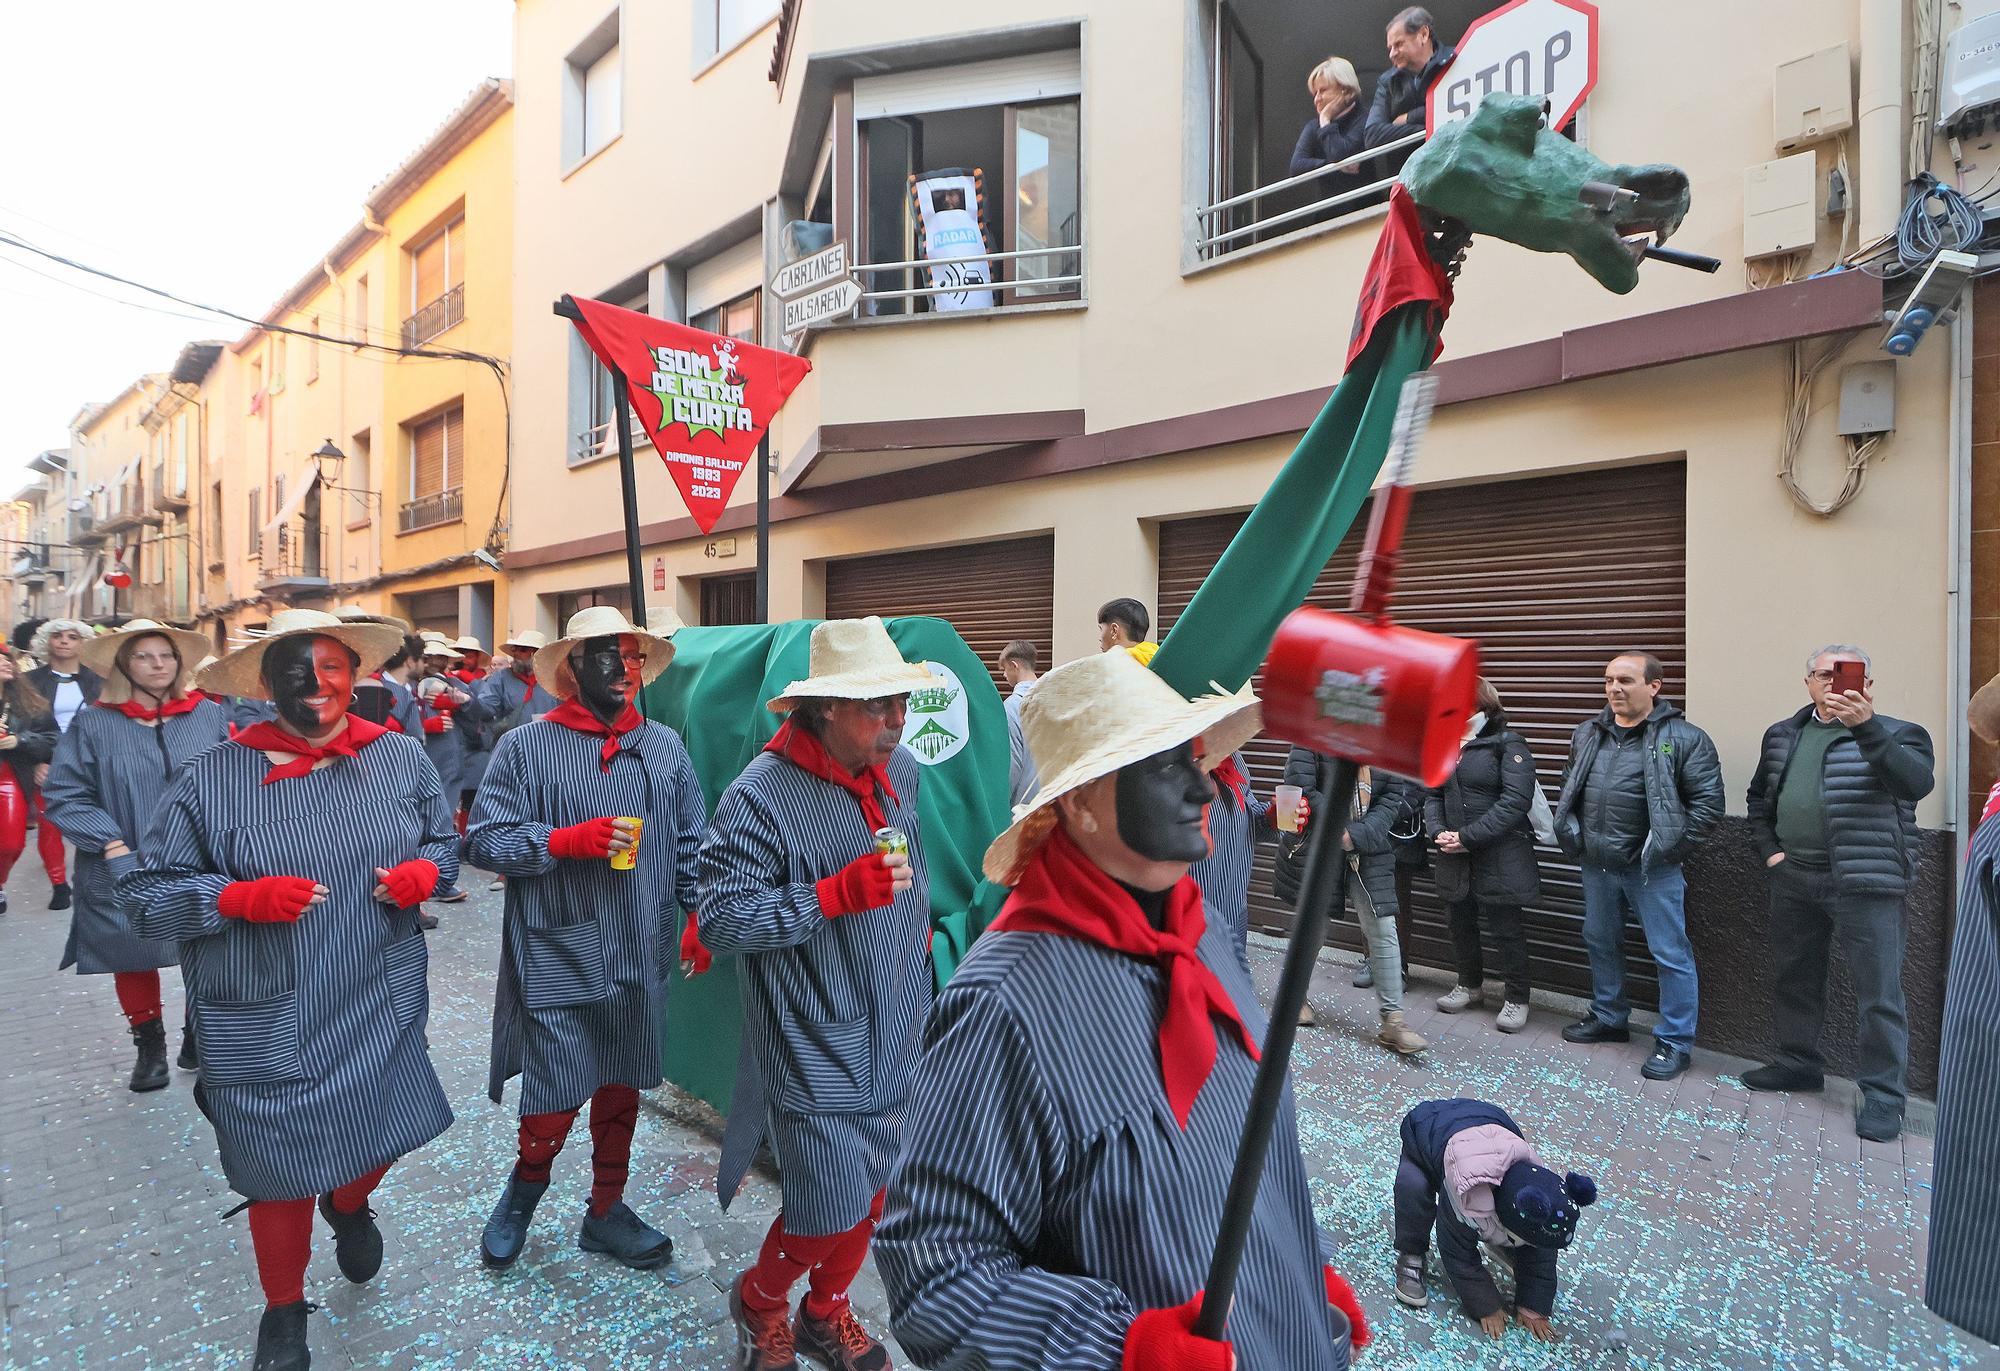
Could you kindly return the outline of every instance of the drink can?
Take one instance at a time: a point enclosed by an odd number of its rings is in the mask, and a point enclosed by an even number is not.
[[[643,831],[644,819],[636,816],[618,816],[634,826],[632,846],[622,852],[613,854],[610,858],[611,869],[618,871],[630,871],[635,870],[640,838]]]
[[[883,855],[908,855],[909,845],[907,835],[900,829],[893,827],[884,827],[875,831],[874,835],[877,852]]]

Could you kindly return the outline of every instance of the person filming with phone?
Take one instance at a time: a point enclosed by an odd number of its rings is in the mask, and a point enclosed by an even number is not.
[[[1832,644],[1811,654],[1805,678],[1811,704],[1767,729],[1748,795],[1749,816],[1769,873],[1776,1058],[1742,1077],[1753,1091],[1818,1091],[1825,1076],[1818,1045],[1824,1014],[1830,940],[1839,934],[1854,983],[1859,1017],[1857,1134],[1877,1142],[1896,1139],[1903,1125],[1908,1035],[1901,975],[1906,932],[1903,903],[1913,870],[1917,833],[1914,808],[1934,787],[1933,743],[1923,727],[1875,711],[1870,657],[1852,644]]]

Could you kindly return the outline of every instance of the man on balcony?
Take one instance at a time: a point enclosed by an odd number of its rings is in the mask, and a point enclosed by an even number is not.
[[[1440,74],[1455,58],[1455,48],[1437,43],[1431,13],[1414,5],[1400,12],[1387,28],[1387,50],[1391,67],[1378,80],[1366,122],[1365,144],[1374,148],[1426,129],[1427,92]]]

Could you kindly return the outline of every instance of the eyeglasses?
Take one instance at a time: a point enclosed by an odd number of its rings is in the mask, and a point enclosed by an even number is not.
[[[1829,669],[1821,669],[1807,672],[1806,680],[1822,684],[1829,684],[1834,680],[1837,673]]]

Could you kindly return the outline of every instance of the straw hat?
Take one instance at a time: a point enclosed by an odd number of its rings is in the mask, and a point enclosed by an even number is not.
[[[541,631],[534,629],[526,629],[515,632],[500,642],[502,648],[525,647],[537,652],[548,646],[548,640]]]
[[[420,634],[422,645],[422,655],[428,657],[439,657],[448,660],[462,660],[462,654],[456,650],[442,632],[427,629]]]
[[[410,632],[411,627],[408,621],[392,615],[372,613],[355,604],[349,604],[336,608],[332,616],[343,622],[380,624],[396,628],[406,635]]]
[[[934,685],[935,679],[921,663],[911,664],[903,658],[878,616],[857,619],[829,620],[817,625],[810,636],[809,677],[790,683],[780,695],[766,703],[773,712],[789,712],[801,699],[818,698],[869,700],[910,693]]]
[[[647,609],[647,628],[652,632],[668,638],[687,625],[672,608],[661,606],[654,606]]]
[[[649,683],[664,671],[674,655],[674,646],[661,636],[634,626],[616,606],[600,605],[581,609],[569,619],[564,637],[539,648],[534,657],[534,674],[557,699],[569,700],[577,695],[578,688],[568,660],[571,649],[589,639],[604,636],[632,634],[645,644],[647,660],[642,672],[642,683]]]
[[[1247,686],[1235,694],[1213,694],[1190,701],[1126,652],[1108,652],[1073,661],[1042,676],[1021,710],[1026,743],[1042,780],[1036,799],[1017,809],[1014,823],[987,848],[982,866],[987,879],[1011,886],[1030,857],[1057,823],[1057,798],[1138,761],[1198,738],[1202,741],[1203,770],[1212,770],[1258,732],[1262,725],[1259,701]]]
[[[1990,745],[2000,743],[2000,675],[1996,675],[1977,691],[1969,700],[1966,712],[1968,725],[1973,734]]]
[[[139,636],[156,635],[167,637],[179,653],[181,668],[173,688],[176,694],[185,693],[192,683],[202,659],[213,647],[207,636],[195,631],[171,627],[150,619],[142,618],[128,621],[119,628],[87,639],[79,648],[79,660],[104,679],[99,698],[110,704],[125,703],[132,698],[130,681],[114,667],[118,651]]]
[[[476,636],[467,634],[450,644],[462,654],[475,653],[487,656],[487,650]]]
[[[274,615],[264,636],[227,654],[201,672],[198,684],[212,693],[243,698],[271,699],[261,673],[262,659],[272,644],[290,636],[326,636],[345,644],[360,656],[356,679],[371,673],[402,649],[405,632],[372,616],[364,621],[345,620],[332,614],[306,609],[286,609]]]

